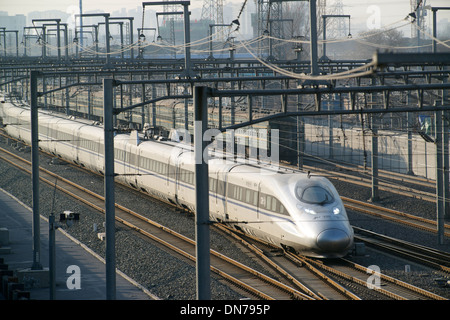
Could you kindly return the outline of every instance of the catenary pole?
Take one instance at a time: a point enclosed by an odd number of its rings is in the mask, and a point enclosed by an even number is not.
[[[40,243],[40,221],[39,198],[39,148],[38,144],[39,140],[38,131],[38,94],[37,89],[38,75],[38,71],[31,71],[30,73],[31,109],[31,151],[32,173],[32,210],[33,216],[32,223],[33,245],[33,257],[32,270],[42,270],[42,266],[40,260],[41,256]]]
[[[116,296],[115,246],[115,205],[114,170],[114,138],[113,115],[113,79],[103,79],[103,109],[104,117],[103,121],[104,127],[104,162],[105,167],[104,184],[105,208],[106,238],[106,296],[107,300],[115,300]]]
[[[208,160],[203,151],[207,149],[207,145],[203,138],[205,132],[207,128],[208,119],[207,116],[207,94],[208,88],[203,86],[196,86],[194,90],[195,124],[194,122],[195,176],[195,189],[196,193],[195,197],[196,209],[195,221],[196,231],[196,266],[197,288],[197,300],[207,300],[211,299],[210,284],[210,242],[209,219],[209,197],[208,174]]]

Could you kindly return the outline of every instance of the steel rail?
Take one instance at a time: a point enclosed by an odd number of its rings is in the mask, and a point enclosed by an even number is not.
[[[346,289],[337,282],[324,274],[307,261],[302,259],[298,256],[283,250],[283,256],[290,261],[299,267],[305,267],[315,276],[340,294],[352,300],[362,300],[357,295]],[[238,240],[250,250],[261,253],[265,257],[264,260],[277,270],[282,270],[282,272],[286,272],[277,264],[264,255],[261,248],[253,243],[261,244],[264,246],[280,249],[265,241],[253,237],[249,235],[244,235],[240,232],[232,229],[226,226],[220,226],[220,228],[224,230],[224,232],[228,233]],[[319,300],[328,300],[325,293],[317,293],[317,294],[305,285],[296,279],[295,275],[287,277],[296,285],[307,294]]]
[[[418,287],[405,282],[386,275],[381,273],[379,275],[381,279],[385,281],[396,285],[405,289],[434,300],[449,300],[445,298],[433,293]],[[353,268],[362,272],[367,275],[373,272],[369,268],[365,267],[353,262],[346,259],[340,259],[344,262],[348,264]],[[394,296],[397,295],[393,293],[386,290],[382,291],[387,291],[386,294]],[[401,296],[398,297],[402,300],[406,299]]]
[[[301,264],[306,266],[312,270],[317,269],[312,266],[310,262],[308,261],[303,260]],[[83,197],[78,197],[75,193],[71,193],[69,192],[70,195],[82,201],[86,202],[85,198]],[[220,274],[226,278],[226,274],[220,271],[213,268],[211,269],[218,274]],[[94,208],[103,212],[103,210],[104,210],[102,206],[94,205]],[[29,161],[27,161],[11,153],[10,154],[16,158],[18,158],[25,162],[29,163]],[[11,165],[18,166],[17,165],[16,161],[12,160],[7,161],[13,164]],[[346,289],[340,289],[344,294],[349,295],[349,293],[347,293]],[[49,184],[53,186],[55,184],[51,181],[49,180],[45,181]],[[85,189],[85,192],[87,192],[93,195],[95,195],[95,193]],[[59,181],[63,181],[67,179],[65,179],[61,177],[58,177]],[[136,230],[136,227],[132,225],[127,225],[130,227]],[[264,297],[262,298],[266,300],[269,296],[259,295]],[[191,260],[196,258],[194,257],[189,257]],[[303,298],[311,298],[307,296],[303,296]],[[234,281],[235,280],[230,278],[229,277],[230,281]],[[117,219],[122,222],[121,218]],[[50,173],[53,177],[54,175],[55,174]],[[324,279],[326,279],[326,276],[323,276]],[[161,229],[166,229],[163,227],[161,227]],[[346,277],[345,275],[341,275],[341,276]],[[119,209],[123,209],[125,208],[121,208]],[[356,296],[353,298],[357,298]],[[128,212],[131,213],[131,211]],[[350,295],[351,297],[351,292]]]
[[[380,248],[394,253],[399,256],[403,256],[407,258],[420,263],[445,272],[450,273],[450,253],[446,252],[401,240],[390,237],[371,231],[356,227],[352,227],[356,231],[355,238],[376,248]]]
[[[323,296],[320,296],[311,290],[305,285],[292,276],[285,270],[268,258],[261,249],[252,244],[244,239],[241,235],[239,235],[233,230],[228,227],[223,225],[215,224],[215,227],[224,232],[232,237],[237,240],[247,248],[253,252],[262,259],[274,269],[281,274],[290,281],[302,291],[306,294],[314,299],[319,300],[324,300]]]
[[[344,206],[348,209],[379,217],[410,226],[416,228],[430,232],[435,233],[437,232],[437,225],[436,221],[431,220],[395,210],[382,207],[376,205],[353,199],[345,197],[341,197],[344,203]],[[450,236],[450,225],[445,224],[445,236],[448,237]]]
[[[56,184],[47,178],[40,176],[41,180],[76,199],[103,213],[105,212],[103,204],[104,200],[103,197],[64,178],[41,167],[40,170],[51,177],[56,178],[60,185]],[[311,297],[280,282],[265,275],[211,249],[211,254],[215,257],[233,266],[242,270],[263,282],[285,293],[292,298],[296,299],[313,300]],[[116,220],[122,223],[132,229],[162,244],[189,259],[195,261],[195,256],[176,246],[165,240],[146,231],[122,217],[120,211],[116,215]],[[127,214],[132,216],[149,225],[183,241],[194,248],[196,242],[180,234],[120,205],[116,204],[116,208]],[[211,270],[224,278],[254,295],[262,299],[270,300],[275,299],[241,280],[218,268],[211,265]],[[9,157],[13,157],[13,159],[8,159],[1,156],[3,160],[24,171],[30,173],[30,170],[17,164],[17,159],[30,166],[30,162],[0,147],[0,152],[8,154]],[[98,202],[94,203],[86,198],[86,194],[98,200]],[[66,188],[66,184],[72,186],[75,190],[71,191]],[[85,193],[84,196],[77,195],[76,191]],[[64,188],[61,183],[65,184]]]
[[[334,275],[355,283],[363,287],[367,287],[367,282],[368,274],[374,273],[368,268],[362,266],[354,267],[354,268],[362,273],[360,277],[349,274],[340,270],[335,267],[331,267],[320,261],[310,258],[302,257],[302,258],[316,267]],[[401,290],[406,290],[410,292],[414,295],[419,295],[421,296],[416,298],[425,297],[435,300],[447,300],[447,299],[423,289],[380,273],[376,273],[381,279],[389,282],[401,288]],[[381,286],[374,286],[369,290],[373,290],[386,296],[396,300],[410,300],[405,296],[406,294],[401,295],[395,292],[395,288],[389,290],[381,288]],[[348,260],[342,259],[340,260],[348,263]],[[355,263],[351,263],[352,266],[358,266]]]
[[[362,300],[361,298],[335,281],[331,278],[322,272],[317,268],[317,264],[315,264],[315,260],[302,256],[288,252],[286,252],[287,257],[293,261],[295,261],[308,268],[308,269],[337,290],[352,300]],[[349,279],[349,276],[341,272],[342,277]]]

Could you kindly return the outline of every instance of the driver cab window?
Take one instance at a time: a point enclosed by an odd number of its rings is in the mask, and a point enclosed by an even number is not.
[[[332,203],[334,202],[334,197],[329,191],[324,188],[320,186],[310,186],[303,189],[304,188],[297,187],[296,191],[296,195],[299,200],[311,204],[318,204],[322,205]]]

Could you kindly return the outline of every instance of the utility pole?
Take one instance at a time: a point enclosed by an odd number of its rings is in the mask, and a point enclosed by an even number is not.
[[[316,4],[316,0],[310,0],[310,43],[310,48],[311,70],[311,75],[318,75],[319,73],[318,66],[318,62],[317,35],[317,25]]]
[[[185,70],[181,73],[180,77],[185,78],[193,78],[196,76],[192,70],[191,58],[190,43],[190,18],[189,9],[190,1],[181,1],[176,0],[172,1],[166,1],[144,2],[142,3],[143,7],[147,6],[160,5],[165,5],[169,4],[174,5],[183,5],[184,25],[184,32],[185,54]]]
[[[105,214],[106,232],[106,298],[109,300],[115,300],[116,296],[116,284],[115,239],[115,198],[114,175],[114,137],[113,114],[113,89],[114,79],[103,79],[103,105],[104,143],[104,158],[105,163],[104,172],[105,172],[104,179]]]
[[[33,261],[31,269],[34,270],[43,270],[40,260],[41,256],[40,243],[40,221],[39,198],[39,148],[38,141],[39,143],[38,120],[38,94],[37,89],[38,75],[38,71],[30,71],[30,81],[31,101],[30,105],[31,111],[31,151],[32,173],[32,208],[33,216],[32,223],[33,245]]]
[[[104,17],[105,21],[105,27],[106,47],[106,66],[107,68],[111,66],[110,57],[110,37],[109,24],[109,20],[110,14],[108,13],[101,13],[97,14],[93,13],[94,14],[79,14],[80,18],[85,17],[97,17],[99,16]]]
[[[197,300],[211,300],[210,281],[210,252],[209,209],[209,188],[207,144],[203,139],[205,131],[207,130],[208,118],[208,108],[207,101],[209,88],[200,86],[194,87],[194,105],[195,109],[194,138],[195,166],[195,170],[196,212],[195,216],[196,226],[196,265],[197,287]]]
[[[431,7],[432,12],[433,14],[432,23],[433,41],[433,53],[436,53],[437,51],[437,45],[436,41],[437,35],[437,17],[436,19],[437,11],[440,10],[450,10],[450,7]]]
[[[80,46],[82,49],[83,45],[83,15],[82,4],[82,0],[79,0],[79,4],[80,14],[79,13],[80,21]]]
[[[443,152],[443,130],[442,122],[443,118],[442,115],[443,111],[435,111],[435,135],[436,157],[436,205],[437,221],[438,243],[440,245],[444,244],[445,237],[444,232],[445,231],[444,224],[444,188],[443,181],[444,183],[443,174],[443,160],[442,156]]]

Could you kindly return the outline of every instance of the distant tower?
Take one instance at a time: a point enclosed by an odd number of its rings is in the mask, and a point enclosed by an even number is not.
[[[331,39],[342,38],[346,37],[348,34],[348,29],[347,27],[348,19],[340,18],[328,18],[327,21],[327,38]],[[331,6],[329,14],[340,15],[344,14],[343,4],[343,0],[335,0],[333,5]]]
[[[282,12],[282,2],[273,2],[269,0],[257,0],[257,14],[258,32],[257,36],[262,36],[267,33],[276,38],[282,38],[282,30],[281,26]],[[259,42],[259,46],[258,50],[259,56],[268,51],[267,50],[268,43]]]
[[[223,0],[204,0],[203,3],[203,7],[201,16],[201,20],[209,20],[213,22],[215,24],[223,24]]]
[[[318,34],[321,34],[323,31],[323,22],[322,15],[328,14],[327,13],[327,1],[325,0],[318,0],[317,3],[317,30]]]
[[[202,9],[201,20],[205,22],[209,25],[210,24],[224,24],[223,17],[223,0],[204,0]],[[217,26],[213,29],[213,34],[218,32],[219,36],[216,40],[221,42],[226,41],[226,37],[223,31],[223,27]],[[208,30],[209,35],[209,26],[206,26]]]
[[[175,21],[182,21],[183,18],[178,15],[164,15],[163,18],[163,24],[164,26],[168,26],[169,32],[165,35],[166,39],[165,40],[166,42],[174,45],[176,44],[175,35]],[[163,1],[168,3],[165,5],[163,7],[164,14],[165,13],[177,12],[180,11],[179,6],[175,6],[170,4],[170,1],[166,0]]]

